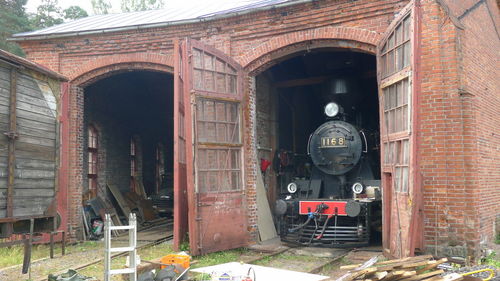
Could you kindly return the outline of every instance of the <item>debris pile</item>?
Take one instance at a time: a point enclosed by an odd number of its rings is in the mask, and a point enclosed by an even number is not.
[[[444,280],[449,281],[462,280],[463,276],[459,274],[445,274],[444,270],[438,268],[438,266],[448,261],[444,258],[437,260],[433,260],[431,255],[425,255],[413,257],[377,262],[377,259],[370,260],[363,264],[343,266],[339,269],[349,270],[349,272],[336,280],[339,281],[350,281],[354,280],[375,281],[413,281],[420,280],[439,281]]]

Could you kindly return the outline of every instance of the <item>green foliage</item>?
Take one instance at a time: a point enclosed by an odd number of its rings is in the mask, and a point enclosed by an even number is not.
[[[496,236],[495,240],[495,244],[500,244],[500,234],[499,232]]]
[[[184,241],[186,242],[182,242],[179,247],[180,251],[182,251],[189,252],[190,250],[189,241]]]
[[[37,14],[32,15],[31,19],[32,25],[38,29],[49,27],[63,22],[63,19],[61,17],[62,13],[61,9],[58,5],[58,0],[42,0],[42,4],[37,7]]]
[[[481,260],[481,264],[486,265],[495,266],[496,268],[500,268],[500,257],[497,257],[497,256],[496,252],[493,252]]]
[[[91,2],[94,14],[98,15],[101,14],[108,14],[112,6],[109,0],[91,0]]]
[[[121,8],[122,12],[128,12],[141,11],[159,9],[164,7],[164,1],[162,0],[122,0],[121,3]]]
[[[22,50],[19,45],[14,42],[10,42],[5,40],[15,33],[23,32],[31,30],[30,22],[23,6],[27,3],[27,0],[0,0],[0,49],[2,49],[20,56],[24,56],[24,52]]]
[[[65,19],[72,20],[81,18],[88,17],[88,13],[85,10],[78,6],[71,6],[64,10],[63,11],[63,15]]]

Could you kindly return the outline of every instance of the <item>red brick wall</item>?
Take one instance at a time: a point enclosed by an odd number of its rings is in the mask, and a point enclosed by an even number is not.
[[[422,79],[419,111],[421,122],[419,131],[421,164],[424,195],[424,226],[425,248],[430,252],[452,256],[468,256],[475,258],[479,253],[480,242],[492,241],[495,217],[499,215],[499,193],[492,190],[499,190],[500,160],[499,140],[495,136],[500,127],[500,116],[496,110],[499,106],[498,57],[499,38],[484,2],[464,17],[459,16],[479,1],[467,1],[466,5],[456,5],[456,1],[429,1],[422,1],[423,15],[422,21],[421,72]],[[498,11],[495,5],[489,4],[492,14],[498,18]]]
[[[480,240],[492,235],[492,221],[499,211],[500,198],[490,190],[498,189],[499,172],[498,118],[494,108],[499,108],[498,61],[498,33],[494,29],[484,7],[479,7],[460,20],[456,18],[465,10],[462,5],[453,5],[454,1],[422,0],[422,32],[420,66],[421,88],[419,109],[420,125],[417,129],[424,198],[424,242],[427,250],[451,254],[471,254],[478,246]],[[77,84],[95,79],[134,64],[172,66],[173,40],[189,36],[214,46],[235,58],[251,73],[246,88],[247,98],[244,109],[245,117],[245,170],[249,216],[249,229],[255,239],[256,232],[255,177],[258,166],[256,150],[256,101],[254,76],[271,65],[278,58],[302,49],[329,46],[348,48],[373,53],[382,32],[408,0],[323,0],[235,17],[193,24],[106,34],[21,42],[28,58],[70,77]],[[82,140],[81,130],[83,103],[82,94],[78,87],[73,86],[70,107],[71,126],[70,155],[71,168],[70,185],[73,202],[78,202],[81,182]],[[493,0],[488,0],[490,11],[498,24],[498,12]],[[79,221],[77,212],[71,211],[71,226],[76,227]],[[457,24],[464,24],[465,30],[458,29]],[[472,6],[475,1],[471,0],[465,3]],[[446,11],[452,11],[453,18],[449,16]]]
[[[468,5],[468,12],[459,15],[460,22],[464,25],[464,29],[459,31],[459,36],[461,44],[459,51],[462,66],[460,71],[461,77],[460,88],[464,95],[468,95],[472,101],[471,110],[476,128],[476,134],[469,136],[476,144],[477,149],[472,161],[477,167],[477,177],[475,195],[477,199],[478,229],[480,245],[484,245],[493,240],[495,219],[500,217],[500,156],[500,77],[499,51],[500,41],[500,19],[497,4],[493,1],[475,1],[478,5]]]

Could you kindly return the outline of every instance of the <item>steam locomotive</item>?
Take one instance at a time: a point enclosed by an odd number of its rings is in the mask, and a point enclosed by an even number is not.
[[[328,102],[324,108],[326,119],[310,136],[307,148],[308,159],[304,165],[308,171],[300,176],[291,177],[291,181],[286,184],[286,191],[276,202],[275,211],[280,236],[282,240],[306,245],[312,245],[332,247],[356,247],[368,245],[370,241],[371,232],[380,231],[381,225],[381,195],[380,178],[373,168],[373,163],[379,160],[374,158],[373,147],[378,147],[378,141],[369,137],[377,134],[368,134],[350,122],[341,105],[335,102]]]

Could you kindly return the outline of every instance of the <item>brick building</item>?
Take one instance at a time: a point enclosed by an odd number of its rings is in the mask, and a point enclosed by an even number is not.
[[[148,194],[160,191],[162,177],[173,175],[174,196],[175,242],[180,242],[189,229],[191,247],[195,253],[240,246],[257,240],[256,206],[256,182],[260,159],[273,159],[275,153],[284,147],[298,153],[305,145],[315,107],[322,102],[299,94],[305,91],[313,92],[339,74],[357,80],[364,92],[362,107],[379,134],[380,176],[383,188],[383,245],[387,255],[406,256],[421,251],[450,256],[478,257],[482,246],[492,241],[500,212],[500,115],[496,110],[500,105],[499,41],[500,17],[498,3],[492,0],[376,0],[321,0],[269,1],[245,6],[236,4],[222,9],[211,6],[185,7],[200,14],[182,17],[157,11],[120,15],[96,16],[37,31],[13,35],[30,59],[68,77],[70,81],[60,101],[63,105],[60,186],[68,192],[69,205],[62,215],[68,218],[68,232],[75,236],[81,227],[80,210],[82,197],[94,193],[106,196],[105,184],[111,183],[123,190],[134,188],[130,178],[140,178]],[[276,200],[280,187],[273,169],[264,175],[269,199]],[[216,112],[226,112],[222,117],[210,116]]]

